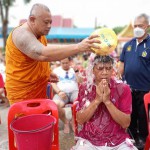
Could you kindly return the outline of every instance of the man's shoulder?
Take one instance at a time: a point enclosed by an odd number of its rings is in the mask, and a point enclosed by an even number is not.
[[[34,34],[28,30],[27,29],[27,28],[20,26],[16,27],[12,32],[12,38],[15,43],[18,42],[16,43],[21,42],[22,44],[23,40],[25,44],[25,42],[29,42],[29,41],[32,37],[32,39],[36,39]]]
[[[114,83],[116,86],[129,87],[129,85],[121,80],[119,79],[111,79]]]
[[[125,45],[125,46],[132,45],[135,41],[136,43],[136,38],[132,38],[132,39],[126,42]]]
[[[69,72],[71,72],[75,73],[74,69],[71,67],[70,66]]]
[[[118,81],[114,80],[114,83],[117,90],[120,96],[121,95],[122,95],[124,91],[129,90],[130,90],[130,89],[129,85],[120,80]],[[119,81],[120,81],[120,82],[119,83]]]
[[[146,36],[146,41],[149,46],[150,44],[150,35],[148,34],[147,38]]]
[[[117,83],[117,85],[118,87],[129,88],[129,85],[123,82],[119,82],[121,83]]]
[[[53,72],[58,72],[62,70],[61,66],[55,68],[54,67]]]

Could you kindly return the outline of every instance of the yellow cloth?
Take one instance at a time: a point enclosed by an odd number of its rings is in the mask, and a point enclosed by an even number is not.
[[[6,47],[6,81],[5,85],[7,93],[7,96],[9,100],[10,104],[25,100],[39,98],[46,98],[46,91],[47,83],[49,79],[50,75],[50,70],[49,63],[47,62],[41,62],[30,58],[26,55],[21,52],[14,44],[12,41],[12,32],[11,32],[7,40]],[[43,45],[47,45],[47,41],[45,36],[41,36],[39,40]]]

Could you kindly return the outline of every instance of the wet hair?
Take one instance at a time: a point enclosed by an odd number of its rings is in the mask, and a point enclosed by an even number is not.
[[[96,55],[93,62],[95,66],[97,63],[111,63],[113,66],[114,60],[111,56],[107,55],[107,56]]]
[[[33,5],[30,12],[30,16],[35,16],[40,15],[40,13],[41,11],[39,10],[44,10],[50,12],[50,10],[46,5],[38,3],[37,3]]]
[[[134,19],[144,18],[145,21],[148,25],[149,23],[149,16],[147,14],[143,13],[139,15]]]

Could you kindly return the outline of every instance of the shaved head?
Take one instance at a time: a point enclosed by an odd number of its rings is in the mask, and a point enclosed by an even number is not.
[[[43,35],[47,35],[49,32],[51,28],[52,20],[52,16],[50,10],[46,5],[38,3],[37,3],[33,5],[31,10],[30,13],[29,17],[27,21],[27,24],[29,28],[29,31],[30,29],[32,33],[33,32],[36,37],[39,37]]]
[[[30,16],[37,16],[37,17],[41,16],[43,11],[46,11],[50,13],[50,10],[46,5],[38,3],[36,5],[35,3],[32,7],[31,11],[30,12]]]

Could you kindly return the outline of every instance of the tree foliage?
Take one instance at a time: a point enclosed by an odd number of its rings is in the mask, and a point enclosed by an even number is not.
[[[14,5],[12,4],[16,1],[14,0],[0,0],[0,13],[2,26],[2,30],[3,42],[4,47],[5,47],[7,38],[8,22],[9,18],[8,19],[9,15],[9,8]],[[32,0],[24,0],[24,3],[28,3]]]
[[[148,32],[150,35],[150,29],[149,27]]]
[[[114,27],[113,29],[116,34],[118,34],[127,26],[121,26],[117,27]]]
[[[126,26],[121,26],[117,27],[114,27],[113,29],[116,34],[120,33]],[[105,24],[104,26],[100,26],[96,27],[96,29],[100,28],[107,27]]]

